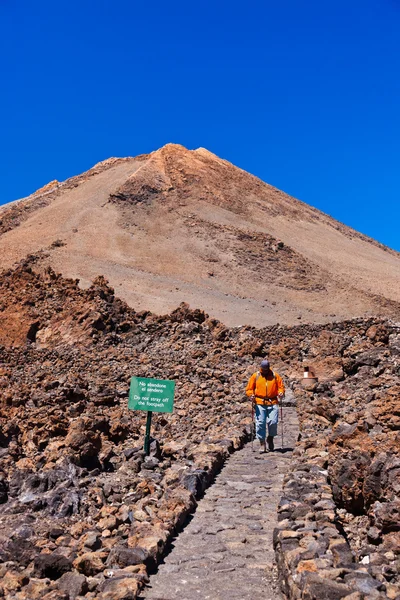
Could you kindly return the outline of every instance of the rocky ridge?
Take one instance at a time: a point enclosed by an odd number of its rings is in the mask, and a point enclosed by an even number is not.
[[[110,158],[95,165],[86,172],[76,176],[71,177],[62,182],[54,180],[46,184],[27,197],[0,207],[0,236],[10,231],[24,223],[29,217],[33,213],[47,206],[64,192],[75,188],[92,177],[118,164],[131,160],[130,158]],[[136,157],[138,161],[142,157]]]
[[[261,356],[269,355],[274,366],[294,388],[298,399],[301,431],[293,472],[286,483],[280,510],[282,531],[276,533],[278,563],[292,597],[315,598],[315,589],[324,589],[333,598],[358,593],[354,598],[397,597],[399,580],[398,505],[398,329],[394,323],[372,318],[322,325],[226,328],[222,323],[184,304],[167,316],[158,317],[146,311],[136,312],[120,300],[102,277],[87,290],[80,289],[77,281],[64,279],[49,269],[41,276],[27,263],[1,274],[0,345],[0,590],[6,600],[96,598],[103,600],[135,598],[162,555],[172,535],[181,527],[202,493],[229,454],[243,445],[249,434],[249,406],[243,394],[244,385]],[[132,374],[177,380],[175,413],[155,418],[151,456],[146,458],[141,450],[146,416],[126,410],[129,381]],[[305,361],[314,366],[321,381],[315,389],[304,392],[297,385]]]

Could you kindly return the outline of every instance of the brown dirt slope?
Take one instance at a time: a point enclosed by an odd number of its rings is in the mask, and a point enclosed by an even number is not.
[[[250,324],[262,326],[275,323],[320,322],[367,315],[398,315],[400,298],[400,255],[338,222],[310,206],[291,197],[202,148],[190,151],[179,145],[170,144],[149,155],[104,161],[86,173],[61,183],[55,182],[27,198],[0,208],[0,268],[8,268],[33,253],[39,270],[50,266],[68,277],[79,278],[83,287],[88,287],[95,276],[104,275],[131,306],[164,314],[175,308],[183,300],[201,308],[229,325]]]

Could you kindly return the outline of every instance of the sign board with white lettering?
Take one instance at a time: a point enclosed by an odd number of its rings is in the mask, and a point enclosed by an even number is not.
[[[154,412],[167,412],[171,413],[173,409],[175,382],[170,380],[161,380],[149,378],[133,377],[131,379],[128,408],[132,410],[142,410]]]

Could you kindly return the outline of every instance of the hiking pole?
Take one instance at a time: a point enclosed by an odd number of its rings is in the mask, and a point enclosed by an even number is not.
[[[283,401],[284,395],[282,395],[280,399],[281,417],[281,445],[282,451],[284,448],[284,430],[283,411]]]
[[[254,452],[254,400],[252,397],[251,399],[252,412],[251,417],[251,444],[252,452]]]

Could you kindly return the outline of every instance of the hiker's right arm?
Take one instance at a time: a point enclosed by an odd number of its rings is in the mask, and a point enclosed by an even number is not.
[[[246,390],[246,395],[249,397],[253,399],[254,398],[255,386],[256,373],[254,373],[251,377],[247,385]]]

